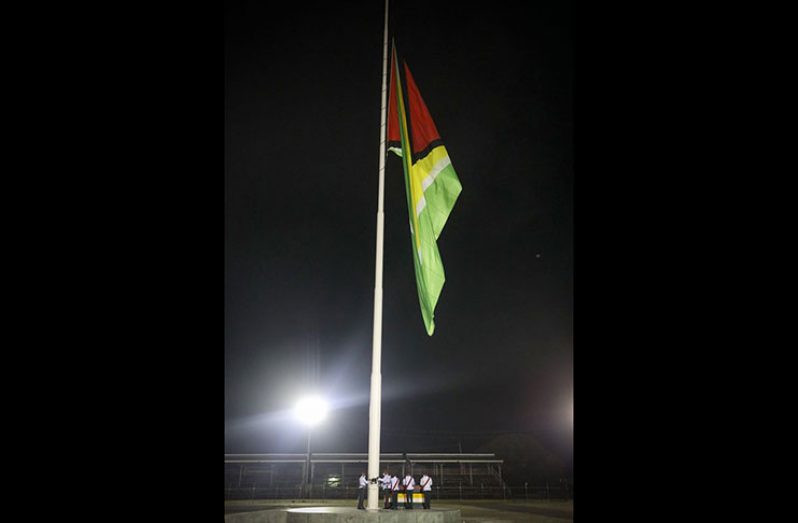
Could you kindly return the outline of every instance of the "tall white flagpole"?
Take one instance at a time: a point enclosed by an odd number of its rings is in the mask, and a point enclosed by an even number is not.
[[[385,1],[383,57],[381,101],[381,114],[379,160],[379,178],[377,224],[376,259],[374,304],[372,370],[371,377],[369,421],[368,479],[379,477],[380,452],[381,404],[381,344],[382,322],[382,304],[384,213],[384,177],[386,150],[387,77],[388,57],[388,0]],[[378,484],[369,482],[368,491],[367,510],[378,510]]]

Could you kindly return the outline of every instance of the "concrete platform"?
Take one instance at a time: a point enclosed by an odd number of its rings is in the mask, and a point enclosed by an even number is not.
[[[284,509],[276,509],[229,514],[225,516],[225,523],[461,523],[462,519],[459,509],[419,509],[407,510],[403,509],[393,510],[380,509],[376,510],[359,510],[355,508],[327,506]]]

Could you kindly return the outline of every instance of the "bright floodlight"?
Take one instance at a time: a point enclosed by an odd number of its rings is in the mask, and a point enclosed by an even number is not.
[[[310,426],[316,425],[323,420],[326,416],[328,408],[326,403],[321,397],[315,396],[309,396],[300,400],[297,404],[295,410],[296,417],[303,423]]]

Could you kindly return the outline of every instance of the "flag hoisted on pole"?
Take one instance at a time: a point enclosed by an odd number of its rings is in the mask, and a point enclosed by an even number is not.
[[[437,244],[437,240],[462,189],[447,152],[419,90],[406,63],[400,68],[395,45],[392,50],[391,76],[388,115],[388,148],[402,158],[407,198],[415,273],[421,311],[427,334],[431,336],[434,331],[434,310],[446,278]]]
[[[379,163],[379,170],[373,330],[372,366],[370,389],[368,461],[368,478],[373,479],[379,477],[381,410],[381,353],[384,211],[384,180],[386,143],[402,158],[410,223],[415,273],[423,321],[429,336],[434,333],[434,310],[445,280],[443,268],[436,242],[462,188],[434,124],[406,63],[402,74],[399,68],[394,45],[392,55],[390,100],[388,104],[388,15],[389,1],[385,0]],[[378,510],[378,485],[370,481],[368,485],[367,510]]]

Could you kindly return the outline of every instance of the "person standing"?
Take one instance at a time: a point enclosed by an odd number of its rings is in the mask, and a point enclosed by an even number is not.
[[[420,486],[424,498],[423,505],[423,509],[430,509],[430,502],[432,486],[432,479],[425,473],[420,480]]]
[[[357,502],[357,509],[366,509],[363,505],[364,501],[364,497],[368,483],[365,470],[364,472],[363,470],[359,479],[358,495]]]
[[[402,482],[403,489],[405,492],[406,499],[405,508],[408,509],[413,509],[413,494],[415,486],[415,481],[411,474],[408,473],[405,477]]]
[[[391,494],[392,498],[391,507],[392,510],[396,510],[398,507],[398,493],[400,488],[400,484],[399,479],[395,474],[391,478]]]
[[[389,509],[391,500],[391,476],[386,468],[383,475],[380,479],[381,488],[383,493],[384,501],[384,509]]]

